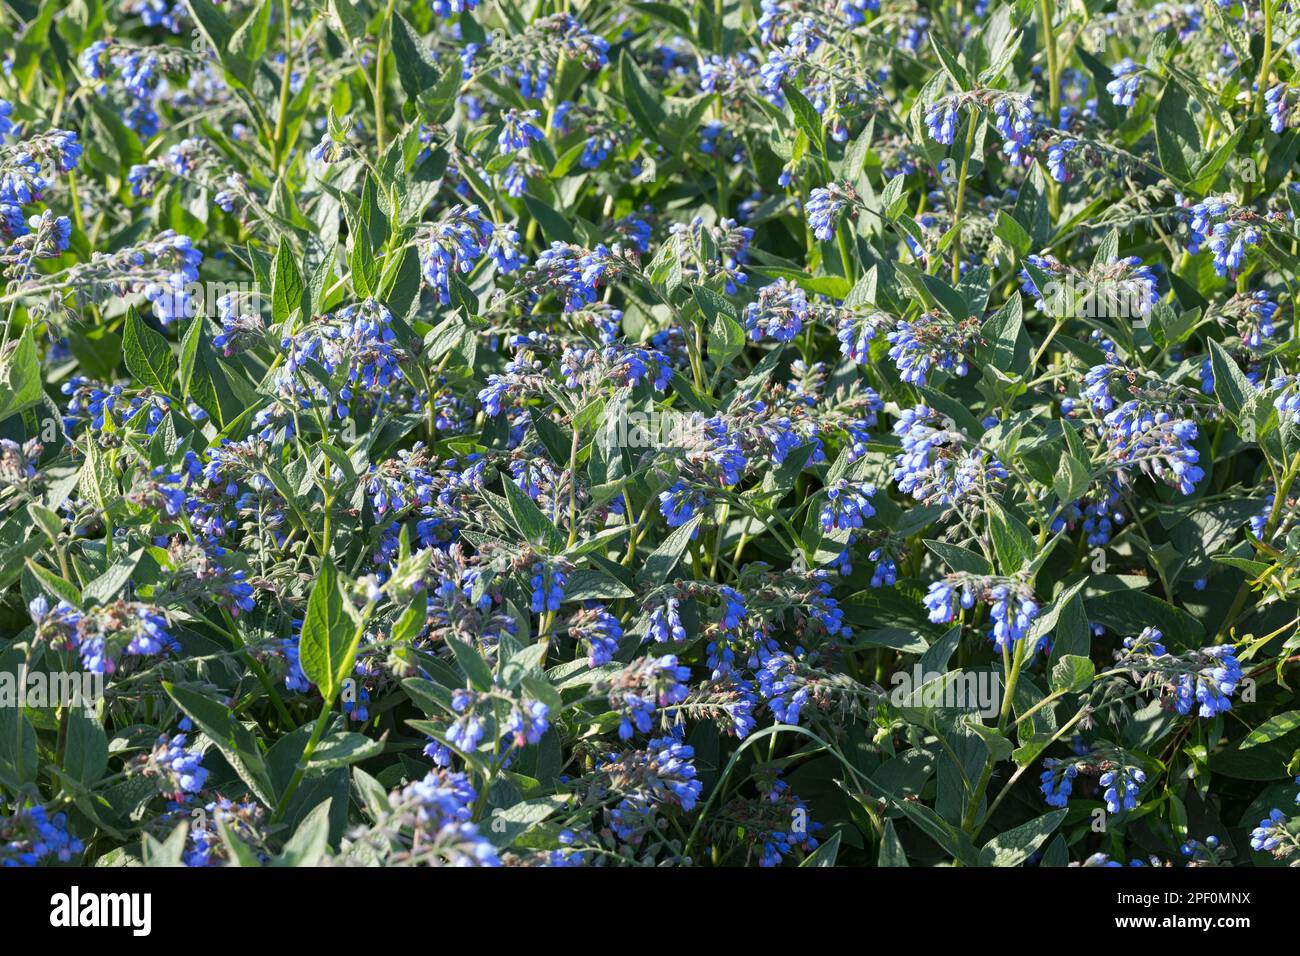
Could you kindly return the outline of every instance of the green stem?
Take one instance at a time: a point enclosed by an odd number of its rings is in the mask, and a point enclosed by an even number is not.
[[[1060,112],[1060,66],[1053,24],[1053,14],[1054,0],[1039,0],[1039,11],[1047,60],[1047,78],[1049,86],[1050,124],[1055,125],[1059,122]],[[1048,198],[1050,215],[1053,222],[1060,216],[1060,185],[1053,180],[1049,180]]]
[[[283,794],[277,802],[270,819],[271,824],[278,823],[287,808],[289,802],[299,786],[316,748],[318,745],[331,716],[332,700],[325,700],[313,728],[312,732],[290,780]]]
[[[283,165],[282,139],[285,129],[294,59],[291,18],[292,14],[290,0],[282,0],[281,14],[283,21],[284,62],[279,95],[279,104],[271,146],[275,168],[278,173]]]
[[[1262,112],[1269,74],[1271,67],[1273,40],[1273,21],[1274,7],[1270,0],[1263,0],[1264,30],[1264,45],[1260,63],[1259,73],[1256,80],[1257,92],[1253,112],[1257,114]]]
[[[384,75],[385,41],[395,6],[395,0],[388,0],[383,19],[379,27],[376,54],[374,89],[374,99],[377,153],[381,162],[385,151],[386,139],[384,105],[384,90],[385,86]]]
[[[958,186],[953,215],[953,227],[955,231],[952,247],[953,251],[951,279],[955,286],[960,280],[960,268],[962,251],[961,232],[961,218],[965,197],[970,160],[979,119],[976,111],[971,110],[968,119],[968,128],[964,146],[962,163],[960,169]]]

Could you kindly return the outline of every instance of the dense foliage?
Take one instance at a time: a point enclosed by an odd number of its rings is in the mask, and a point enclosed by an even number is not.
[[[4,6],[0,92],[0,863],[646,865],[1278,865],[1300,863],[1298,652],[1300,337],[1297,291],[1300,12],[1282,0],[1150,4],[1104,0],[723,0],[685,4],[567,0],[14,0]]]

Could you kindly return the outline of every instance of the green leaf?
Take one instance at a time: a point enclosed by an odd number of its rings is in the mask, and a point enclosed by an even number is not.
[[[931,45],[945,70],[954,84],[963,91],[971,89],[972,84],[969,74],[963,66],[958,62],[957,58],[935,31],[928,31]]]
[[[392,46],[400,84],[407,97],[413,101],[437,84],[440,74],[429,54],[428,48],[419,32],[399,13],[395,13],[392,25]]]
[[[144,552],[138,550],[131,553],[122,555],[98,577],[83,588],[82,596],[87,605],[104,605],[110,603],[127,584],[140,562]]]
[[[716,292],[706,287],[696,286],[692,292],[708,322],[708,353],[719,368],[724,367],[743,350],[745,342],[745,331],[736,319],[736,311],[730,302]]]
[[[1012,214],[1015,221],[1019,223],[1031,240],[1031,248],[1042,248],[1046,243],[1051,231],[1050,211],[1048,203],[1046,184],[1040,165],[1036,163],[1031,166],[1029,175],[1021,186]]]
[[[108,765],[109,751],[108,740],[105,731],[96,718],[88,714],[84,707],[72,706],[68,710],[66,748],[63,764],[64,771],[87,786],[95,784],[103,774]]]
[[[878,861],[878,867],[905,867],[909,865],[906,854],[899,839],[892,820],[886,817],[883,831]]]
[[[1242,750],[1272,741],[1300,727],[1300,710],[1292,710],[1273,716],[1254,729],[1244,738],[1239,747]]]
[[[1065,655],[1053,666],[1051,674],[1051,684],[1053,691],[1075,692],[1083,690],[1090,685],[1096,674],[1095,666],[1090,659],[1076,655]]]
[[[277,326],[285,322],[296,309],[302,308],[305,316],[308,309],[304,308],[303,295],[305,287],[300,269],[287,240],[282,238],[279,244],[274,262],[272,276],[272,320]]]
[[[124,328],[123,353],[126,366],[137,381],[163,393],[171,393],[173,380],[176,374],[178,364],[165,338],[147,326],[133,305],[128,310]]]
[[[565,539],[547,516],[541,512],[529,496],[518,487],[509,475],[502,473],[502,483],[512,516],[520,531],[531,544],[544,548],[556,555],[565,549]]]
[[[350,0],[329,0],[329,10],[349,41],[356,42],[362,40],[365,36],[367,24],[365,18],[357,9]]]
[[[1200,133],[1190,107],[1189,98],[1179,83],[1172,78],[1167,81],[1159,102],[1154,119],[1154,128],[1158,153],[1164,171],[1179,182],[1186,183],[1192,178],[1191,163],[1198,160],[1202,152]]]
[[[985,576],[993,574],[993,568],[983,556],[964,547],[932,539],[925,539],[923,543],[944,562],[953,571]]]
[[[340,732],[324,737],[311,757],[309,767],[314,770],[322,770],[349,765],[381,754],[385,748],[383,742],[355,732]]]
[[[183,866],[183,856],[189,831],[189,824],[183,820],[172,828],[165,840],[160,841],[147,832],[143,833],[141,848],[143,862],[146,867],[163,867],[174,868]]]
[[[429,124],[436,125],[443,123],[451,116],[455,109],[456,99],[462,83],[460,68],[454,64],[443,71],[436,85],[420,96],[417,104],[422,118]]]
[[[1090,649],[1092,633],[1082,597],[1076,593],[1068,595],[1064,594],[1054,602],[1039,619],[1052,617],[1051,623],[1046,624],[1043,633],[1054,628],[1051,656],[1049,664],[1053,666],[1063,657],[1071,654],[1087,657]],[[1037,628],[1032,628],[1029,640],[1037,640],[1039,636]]]
[[[671,26],[685,36],[690,36],[694,30],[689,14],[683,9],[666,3],[652,2],[638,2],[632,4],[633,7]]]
[[[620,57],[619,68],[619,79],[625,105],[633,120],[644,135],[655,141],[661,141],[666,116],[658,98],[650,89],[640,69],[631,56],[624,50]]]
[[[981,849],[979,855],[979,866],[1017,867],[1031,856],[1044,841],[1056,830],[1067,814],[1066,809],[1058,809],[992,837]]]
[[[635,592],[606,572],[593,568],[579,568],[569,574],[564,590],[564,601],[571,602],[599,599],[610,600],[635,597]]]
[[[186,5],[190,13],[225,69],[235,77],[246,88],[250,82],[251,64],[246,59],[230,51],[231,40],[234,34],[234,29],[224,14],[217,6],[204,0],[186,0]]]
[[[258,798],[269,807],[274,807],[273,789],[266,765],[256,740],[250,731],[234,718],[226,705],[191,689],[163,681],[163,688],[175,703],[220,750],[227,760]]]
[[[1220,174],[1234,154],[1246,131],[1246,124],[1238,127],[1230,137],[1217,147],[1213,154],[1207,157],[1195,173],[1195,180],[1192,185],[1193,190],[1200,195],[1212,191]]]
[[[309,680],[316,685],[326,702],[333,701],[353,668],[360,630],[345,611],[336,571],[330,561],[326,559],[309,598],[299,641],[299,657],[302,670]]]
[[[929,647],[924,638],[913,629],[898,627],[886,627],[884,628],[875,628],[861,632],[851,646],[856,647],[887,647],[901,652],[917,654],[924,653]]]
[[[1080,498],[1090,488],[1091,476],[1087,465],[1080,461],[1068,452],[1064,452],[1061,457],[1059,468],[1053,479],[1053,487],[1062,504],[1067,504]]]
[[[1209,345],[1214,383],[1215,395],[1235,419],[1240,419],[1243,411],[1253,399],[1254,388],[1225,349],[1216,341],[1210,340]]]
[[[536,220],[547,240],[573,243],[579,240],[569,221],[551,206],[530,194],[526,194],[523,198],[524,204],[530,215]]]
[[[994,230],[994,234],[1018,255],[1023,256],[1031,250],[1031,238],[1022,225],[1004,210],[999,209],[997,213]]]
[[[965,322],[970,316],[970,310],[964,296],[946,282],[938,277],[927,273],[920,273],[919,278],[927,290],[943,310],[953,319],[958,322]]]
[[[318,865],[328,850],[330,825],[329,816],[332,799],[327,798],[312,809],[298,826],[293,835],[285,844],[282,853],[270,865],[277,867],[305,867]]]
[[[896,219],[907,208],[908,198],[905,190],[907,177],[901,173],[890,178],[881,194],[881,204],[884,216],[890,220]]]
[[[995,728],[986,726],[975,716],[968,716],[963,720],[963,724],[978,735],[988,747],[990,759],[996,763],[1010,758],[1013,751],[1013,743]]]
[[[797,86],[788,81],[783,81],[781,85],[794,118],[796,127],[802,131],[820,156],[825,156],[826,149],[822,118],[813,105]]]
[[[645,563],[637,577],[637,584],[643,587],[654,587],[665,583],[687,548],[694,532],[701,522],[703,516],[698,514],[676,529],[646,558]]]
[[[182,338],[179,366],[179,383],[182,398],[188,400],[193,379],[198,360],[199,348],[202,342],[204,317],[200,314],[195,316],[191,321]]]
[[[0,360],[0,421],[41,402],[44,394],[41,382],[41,370],[31,326],[27,325],[13,351],[6,357]]]
[[[78,608],[82,606],[82,598],[80,590],[70,581],[49,570],[42,565],[29,561],[26,567],[52,595]]]
[[[1084,598],[1089,619],[1118,633],[1128,633],[1135,622],[1156,627],[1165,635],[1167,646],[1183,649],[1201,646],[1205,635],[1204,625],[1198,619],[1187,612],[1145,592],[1121,586],[1115,590],[1095,596]],[[1099,583],[1099,576],[1094,576],[1093,583]]]
[[[508,807],[497,807],[492,809],[489,821],[482,831],[492,843],[499,848],[507,847],[537,825],[564,807],[568,802],[567,796],[559,794],[532,800],[517,802]]]
[[[990,502],[990,536],[1004,575],[1012,575],[1019,571],[1027,564],[1034,549],[1034,539],[1028,528],[1017,518],[995,502]]]
[[[445,640],[451,648],[462,671],[476,689],[483,691],[490,689],[494,683],[492,671],[477,649],[458,639],[450,636]]]
[[[230,52],[236,56],[253,63],[261,59],[267,47],[270,20],[272,5],[271,0],[264,0],[244,21],[232,37],[229,46]]]
[[[802,867],[811,867],[815,868],[834,867],[841,841],[841,831],[837,831],[821,844],[798,865]]]
[[[964,832],[950,824],[927,805],[906,800],[895,803],[913,823],[937,843],[955,859],[966,865],[976,865],[979,860],[979,855],[968,837]]]
[[[537,434],[553,463],[562,467],[567,467],[572,449],[572,434],[556,423],[540,408],[530,406],[529,411]]]

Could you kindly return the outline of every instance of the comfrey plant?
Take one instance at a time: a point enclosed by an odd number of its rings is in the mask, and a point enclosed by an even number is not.
[[[1296,141],[1300,112],[1292,11],[1276,0],[1207,5],[785,0],[691,4],[433,2],[5,4],[0,106],[0,865],[996,866],[1297,864],[1295,687],[1300,646],[1300,379]],[[11,678],[93,686],[89,706],[10,706]]]

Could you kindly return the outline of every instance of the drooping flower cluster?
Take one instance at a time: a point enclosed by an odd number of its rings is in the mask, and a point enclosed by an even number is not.
[[[67,814],[61,812],[50,816],[44,807],[37,805],[0,818],[0,867],[32,867],[47,862],[69,863],[84,850],[84,842],[69,831]]]
[[[1131,666],[1138,675],[1142,686],[1153,689],[1178,713],[1185,716],[1196,710],[1199,717],[1209,719],[1232,708],[1231,698],[1242,682],[1243,670],[1232,645],[1216,645],[1186,651],[1179,655],[1170,655],[1164,646],[1162,632],[1149,626],[1138,636],[1124,639],[1121,661],[1124,666]]]
[[[54,606],[42,595],[33,599],[29,607],[37,638],[58,649],[76,651],[86,671],[108,675],[116,674],[124,658],[155,657],[180,650],[180,645],[169,631],[170,625],[164,612],[154,605],[120,599],[110,604],[80,611],[64,600]]]
[[[960,610],[971,610],[977,602],[988,605],[993,623],[990,636],[998,648],[1009,648],[1029,635],[1031,627],[1039,612],[1039,607],[1030,588],[1014,581],[1000,581],[963,574],[953,574],[932,583],[923,599],[932,623],[949,623],[955,619]]]

